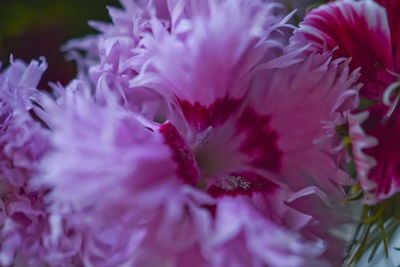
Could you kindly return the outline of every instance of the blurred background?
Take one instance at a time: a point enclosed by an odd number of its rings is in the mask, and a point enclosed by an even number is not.
[[[60,47],[69,39],[82,37],[88,34],[97,33],[86,24],[88,20],[110,21],[106,6],[120,6],[117,0],[59,0],[55,1],[49,0],[0,0],[0,60],[3,64],[3,68],[8,65],[10,54],[27,62],[33,59],[37,59],[41,56],[45,56],[48,62],[49,66],[38,88],[46,88],[49,81],[59,81],[64,85],[70,81],[76,74],[75,67],[75,63],[64,59],[64,54],[60,51]]]

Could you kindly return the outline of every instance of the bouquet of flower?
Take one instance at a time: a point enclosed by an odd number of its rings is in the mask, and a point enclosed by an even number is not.
[[[10,64],[0,74],[0,266],[121,266],[172,267],[201,266],[261,266],[284,267],[353,265],[365,255],[371,260],[379,249],[389,258],[395,252],[394,235],[400,224],[400,161],[400,109],[400,0],[296,2],[299,8],[311,5],[306,11],[295,14],[289,1],[247,0],[121,0],[122,8],[108,8],[113,23],[89,22],[100,34],[69,41],[62,49],[77,62],[78,76],[64,87],[59,83],[50,83],[48,88],[36,88],[47,66],[44,58],[26,63],[11,57]]]

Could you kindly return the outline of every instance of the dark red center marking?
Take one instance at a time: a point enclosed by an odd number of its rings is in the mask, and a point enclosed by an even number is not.
[[[192,127],[199,131],[203,131],[210,126],[216,126],[222,124],[239,108],[240,104],[240,100],[235,100],[228,98],[218,99],[212,104],[208,107],[204,106],[197,102],[193,104],[187,101],[183,101],[179,100],[179,104],[182,111],[186,119]]]
[[[242,114],[237,123],[237,127],[236,128],[239,135],[241,133],[247,136],[240,146],[240,151],[249,157],[249,162],[252,166],[263,169],[266,169],[270,171],[278,172],[280,169],[282,153],[279,149],[277,144],[278,138],[278,134],[270,128],[270,116],[257,114],[253,109],[247,108]]]
[[[196,186],[199,178],[199,172],[195,158],[191,150],[187,145],[182,137],[177,130],[171,123],[167,122],[160,126],[159,131],[164,137],[165,142],[170,148],[173,154],[173,157],[178,166],[177,173],[178,177],[187,183]]]
[[[220,140],[228,144],[220,144],[220,142],[204,142],[204,148],[190,148],[175,127],[170,123],[166,123],[161,126],[159,131],[165,137],[165,143],[173,150],[174,158],[178,165],[177,175],[185,182],[194,186],[201,185],[210,195],[217,197],[224,195],[250,195],[254,192],[269,192],[278,186],[259,174],[257,170],[265,170],[276,172],[280,171],[282,154],[277,145],[278,135],[270,126],[270,116],[259,114],[254,110],[250,108],[245,109],[241,114],[238,113],[240,104],[238,100],[220,99],[207,108],[197,103],[179,102],[186,119],[198,134],[208,128],[214,131],[226,130],[228,138]],[[238,171],[236,166],[223,165],[212,170],[202,169],[213,164],[201,164],[200,160],[205,158],[213,162],[235,162],[233,158],[239,158],[245,160],[244,164],[256,171]],[[225,146],[237,147],[235,152],[220,153]],[[221,160],[214,157],[229,157]],[[227,118],[237,116],[237,120]],[[197,155],[195,151],[199,151],[203,154]],[[215,138],[212,133],[209,138]],[[201,178],[199,173],[206,176]],[[232,145],[228,142],[237,142]]]

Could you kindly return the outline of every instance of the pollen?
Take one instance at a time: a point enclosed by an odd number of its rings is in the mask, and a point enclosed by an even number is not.
[[[251,183],[244,178],[243,176],[234,174],[232,175],[230,175],[226,178],[218,182],[217,186],[226,191],[236,191],[237,189],[248,190],[250,187]]]

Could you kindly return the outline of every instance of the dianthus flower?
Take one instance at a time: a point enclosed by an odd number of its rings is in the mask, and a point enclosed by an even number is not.
[[[287,18],[275,17],[276,5],[262,1],[123,1],[124,11],[111,9],[114,25],[101,25],[102,35],[68,44],[71,47],[87,48],[98,42],[99,46],[84,60],[80,80],[74,80],[56,102],[44,97],[38,100],[43,112],[38,111],[41,118],[52,131],[51,150],[41,163],[43,172],[34,181],[51,188],[48,199],[52,206],[54,241],[68,239],[62,227],[70,227],[82,240],[78,254],[84,264],[100,266],[130,265],[147,266],[328,266],[337,264],[343,255],[346,243],[332,236],[328,230],[339,223],[336,206],[330,200],[341,200],[344,196],[342,185],[351,183],[347,174],[341,168],[345,158],[336,127],[346,122],[348,113],[358,105],[358,72],[350,72],[347,60],[332,60],[329,53],[310,53],[300,49],[287,49],[278,33],[281,28],[288,27]],[[91,65],[90,60],[98,60],[88,70],[83,67]]]
[[[319,51],[334,50],[333,55],[338,58],[343,57],[351,57],[350,68],[355,69],[361,67],[361,75],[360,80],[363,84],[360,95],[377,104],[349,117],[349,122],[352,145],[359,180],[364,193],[364,200],[366,204],[374,204],[391,196],[400,191],[400,175],[398,163],[400,156],[398,152],[399,144],[396,137],[399,133],[398,125],[399,118],[397,90],[399,86],[398,77],[400,60],[399,55],[399,42],[398,13],[400,9],[400,2],[393,0],[374,1],[341,1],[325,5],[309,13],[301,24],[301,29],[295,36],[296,41],[305,40],[312,42],[312,49]]]
[[[44,233],[50,231],[47,222],[48,214],[46,210],[46,205],[43,200],[46,190],[42,189],[36,190],[29,186],[29,182],[38,171],[38,162],[48,150],[49,146],[48,138],[49,134],[48,130],[42,125],[33,111],[33,101],[37,85],[48,64],[42,59],[40,63],[34,60],[28,65],[21,61],[11,59],[11,65],[0,73],[0,265],[7,266],[15,262],[22,264],[40,264],[40,256],[45,249],[42,245]]]

